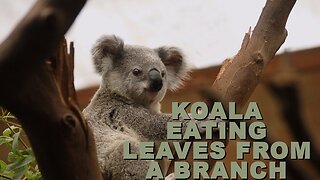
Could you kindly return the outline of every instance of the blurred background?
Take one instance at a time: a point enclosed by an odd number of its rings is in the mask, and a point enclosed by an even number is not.
[[[200,1],[190,0],[89,0],[83,9],[75,22],[67,34],[67,40],[75,42],[76,53],[75,64],[75,85],[77,89],[81,89],[95,85],[100,82],[99,76],[94,72],[90,56],[90,49],[97,38],[104,34],[115,34],[123,38],[125,43],[145,45],[151,47],[156,47],[164,45],[174,45],[183,49],[189,61],[193,64],[195,68],[203,68],[220,64],[226,58],[235,55],[241,44],[244,33],[248,32],[250,26],[254,27],[265,3],[265,0],[202,0]],[[298,1],[290,15],[287,25],[289,35],[279,52],[290,51],[315,47],[320,46],[320,1],[316,0],[305,0]],[[5,38],[36,0],[0,0],[0,43]]]
[[[89,0],[66,36],[67,40],[75,42],[75,85],[78,91],[78,98],[82,107],[86,106],[99,85],[100,77],[95,73],[90,56],[90,49],[97,38],[104,34],[115,34],[123,38],[125,43],[136,44],[152,47],[157,47],[163,45],[172,45],[180,47],[185,52],[187,59],[195,69],[183,89],[173,93],[169,91],[162,104],[163,112],[171,112],[171,101],[189,101],[193,102],[201,100],[198,94],[199,87],[210,86],[218,73],[223,60],[236,54],[241,44],[244,34],[255,25],[266,1],[248,0],[203,0],[199,1],[189,0]],[[256,101],[260,107],[261,112],[268,127],[268,135],[267,142],[284,141],[289,145],[291,141],[311,141],[311,160],[287,160],[287,173],[288,179],[320,179],[320,133],[319,129],[320,123],[320,0],[304,0],[297,2],[291,13],[286,26],[289,34],[285,42],[265,72],[262,80],[251,97],[250,101]],[[0,0],[0,41],[1,43],[36,0]],[[235,153],[235,142],[230,141],[227,148],[226,166],[231,161],[236,160]],[[252,155],[247,155],[244,160],[252,163]]]

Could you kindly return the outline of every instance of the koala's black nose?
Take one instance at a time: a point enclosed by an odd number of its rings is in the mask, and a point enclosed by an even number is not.
[[[155,69],[153,69],[149,71],[149,75],[150,83],[149,90],[156,92],[160,91],[163,85],[162,79],[161,75],[159,71]]]

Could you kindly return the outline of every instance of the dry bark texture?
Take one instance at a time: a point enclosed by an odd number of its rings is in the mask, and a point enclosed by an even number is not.
[[[70,0],[53,0],[49,1],[39,0],[21,21],[10,35],[0,46],[0,77],[2,77],[2,83],[7,85],[0,89],[0,105],[6,108],[17,116],[21,123],[29,138],[41,171],[44,178],[49,180],[66,179],[103,179],[97,164],[96,152],[92,134],[86,123],[82,117],[81,112],[78,108],[73,85],[73,48],[71,44],[70,54],[67,54],[67,46],[66,42],[62,42],[55,56],[51,57],[64,35],[71,25],[79,12],[85,3],[85,0],[72,1]]]
[[[8,109],[18,117],[30,140],[42,173],[45,179],[102,179],[97,163],[95,147],[92,135],[78,108],[73,83],[73,50],[71,46],[71,54],[67,55],[65,41],[59,48],[57,56],[49,58],[85,3],[85,0],[72,1],[68,0],[39,0],[6,40],[0,45],[0,76],[6,87],[0,88],[0,105]],[[245,103],[259,81],[262,71],[284,41],[287,34],[285,28],[287,18],[296,0],[268,0],[256,27],[250,38],[250,32],[245,36],[242,46],[238,54],[228,64],[213,84],[213,91],[223,103],[234,101],[241,106]]]
[[[208,104],[213,104],[213,101],[221,101],[227,108],[229,102],[237,102],[237,111],[241,111],[241,109],[247,101],[259,82],[264,69],[284,42],[287,36],[287,31],[285,27],[288,17],[296,1],[297,0],[267,0],[266,4],[252,33],[250,28],[248,33],[245,34],[240,50],[234,57],[225,61],[219,73],[210,90],[205,90],[202,93]],[[168,172],[173,172],[173,162],[171,162]],[[212,165],[215,162],[211,159],[207,162]],[[192,152],[188,154],[191,156]]]
[[[248,99],[259,82],[263,71],[287,37],[287,33],[285,26],[289,15],[296,1],[297,0],[267,0],[266,4],[254,29],[251,36],[251,28],[244,38],[239,52],[230,60],[226,61],[212,87],[213,94],[226,105],[229,102],[236,102],[238,109],[241,109]]]

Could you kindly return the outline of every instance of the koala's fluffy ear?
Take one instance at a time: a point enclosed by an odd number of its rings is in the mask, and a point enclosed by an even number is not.
[[[118,57],[120,57],[123,51],[124,43],[122,39],[114,35],[110,35],[108,36],[103,36],[97,40],[97,41],[94,45],[91,51],[93,58],[94,64],[97,72],[101,75],[105,72],[112,68],[113,64],[113,60],[117,58]]]
[[[175,47],[167,47],[163,46],[165,47],[160,47],[155,50],[158,52],[159,56],[166,67],[167,71],[168,87],[171,90],[175,90],[180,87],[183,83],[183,80],[185,80],[189,78],[188,72],[189,74],[190,69],[187,65],[186,60],[185,62],[184,56],[181,50]]]

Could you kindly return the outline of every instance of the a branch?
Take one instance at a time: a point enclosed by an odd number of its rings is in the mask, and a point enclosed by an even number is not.
[[[250,30],[245,36],[241,48],[235,57],[231,60],[226,62],[222,68],[212,87],[213,94],[217,96],[216,98],[222,101],[226,105],[230,102],[236,102],[238,110],[240,110],[246,102],[259,82],[263,71],[285,40],[287,35],[285,27],[288,17],[296,1],[297,0],[267,0],[266,4],[258,21],[256,26],[253,31],[250,38]]]
[[[257,24],[251,36],[251,27],[245,35],[240,49],[233,59],[227,59],[224,63],[215,81],[212,86],[210,91],[204,90],[201,94],[206,100],[208,104],[213,104],[213,102],[217,100],[222,102],[227,108],[228,102],[236,102],[238,111],[240,111],[243,106],[249,98],[259,82],[263,71],[285,40],[287,35],[285,27],[288,17],[296,1],[297,0],[267,0],[266,4],[261,14]],[[169,172],[173,172],[173,167],[171,163],[169,170]],[[212,161],[210,158],[208,161]]]
[[[75,1],[67,0],[39,0],[28,13],[4,42],[0,45],[0,76],[5,87],[0,87],[0,105],[6,108],[17,116],[29,138],[42,174],[45,179],[82,179],[86,180],[91,179],[102,179],[97,160],[95,146],[92,133],[83,119],[80,111],[77,105],[73,83],[73,48],[71,45],[70,54],[67,54],[67,45],[65,41],[62,41],[64,35],[71,25],[79,12],[85,3],[85,0],[79,0]],[[61,44],[55,56],[52,56],[60,42]]]

